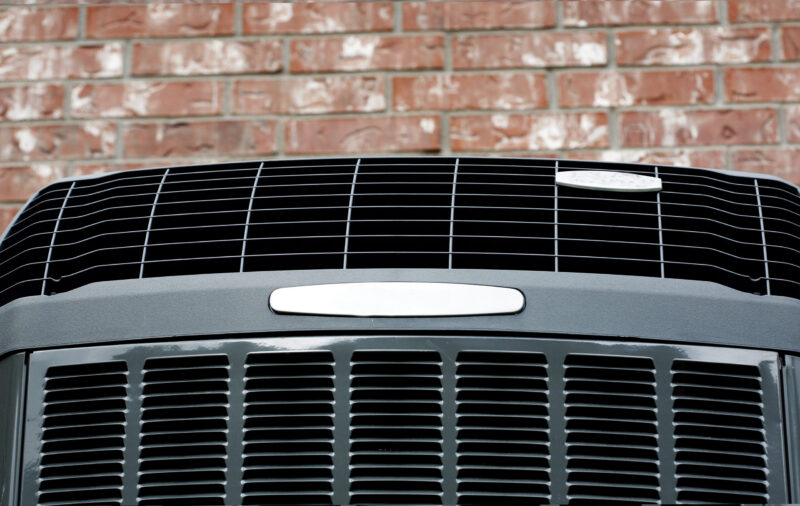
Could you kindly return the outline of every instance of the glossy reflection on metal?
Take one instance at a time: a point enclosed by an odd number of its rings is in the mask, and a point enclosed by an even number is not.
[[[360,283],[343,283],[287,287],[274,290],[269,299],[270,308],[277,313],[312,315],[361,317],[408,317],[465,316],[515,314],[524,308],[524,296],[518,289],[480,285],[449,283],[409,282],[364,282]]]
[[[610,171],[566,171],[556,173],[556,184],[563,186],[584,189],[623,192],[654,192],[662,190],[662,183],[660,178],[636,174]]]

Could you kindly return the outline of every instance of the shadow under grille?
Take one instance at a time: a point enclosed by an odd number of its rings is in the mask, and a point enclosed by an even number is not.
[[[50,367],[45,376],[41,457],[39,472],[40,479],[38,501],[42,504],[121,504],[126,421],[125,416],[128,384],[126,363],[121,361]]]
[[[681,360],[674,360],[672,368],[672,388],[678,500],[684,502],[744,503],[767,503],[766,447],[761,378],[759,368],[752,366]]]
[[[501,269],[597,273],[711,281],[748,293],[800,297],[800,195],[797,187],[780,181],[688,168],[562,160],[420,157],[265,161],[141,170],[50,184],[29,202],[0,245],[0,305],[23,296],[59,294],[93,282],[179,275],[308,269],[417,268],[448,269]],[[612,171],[661,177],[664,191],[656,193],[624,193],[555,186],[556,173],[577,170]]]
[[[140,505],[185,504],[225,504],[229,378],[228,358],[223,355],[198,355],[146,359],[144,366],[142,407],[139,452],[139,490],[138,497]]]
[[[246,360],[243,483],[242,504],[332,504],[333,482],[334,382],[333,355],[329,352],[273,352],[249,354]]]
[[[568,497],[571,503],[583,502],[587,503],[629,501],[633,503],[659,502],[658,438],[655,369],[652,358],[571,354],[565,358],[565,388]]]
[[[538,353],[515,353],[484,351],[465,351],[458,354],[456,374],[457,456],[457,491],[459,504],[514,504],[551,503],[550,491],[548,374],[546,357]]]
[[[441,356],[435,351],[381,351],[355,351],[352,356],[350,418],[350,503],[362,503],[442,504],[442,385]]]

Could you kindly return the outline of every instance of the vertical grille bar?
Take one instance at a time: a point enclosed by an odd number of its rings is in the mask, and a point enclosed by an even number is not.
[[[362,159],[358,159],[355,166],[349,197],[348,209],[347,216],[344,247],[343,269],[347,269],[347,257],[349,246],[350,230],[352,215],[353,203],[354,199],[359,167]]]
[[[230,365],[229,377],[228,429],[227,434],[227,464],[225,493],[226,497],[225,504],[237,504],[241,502],[243,485],[244,451],[244,444],[242,435],[245,431],[245,399],[247,391],[245,380],[245,361],[244,354],[238,354],[228,353]]]
[[[46,287],[49,273],[49,269],[52,257],[53,248],[60,223],[69,198],[77,182],[73,181],[65,197],[58,215],[51,238],[50,244],[49,248],[42,281],[42,289],[41,294],[46,296]]]
[[[449,240],[449,246],[448,269],[452,269],[453,246],[454,230],[455,203],[458,172],[459,159],[456,158],[454,167],[452,191],[451,204]]]
[[[169,169],[166,169],[163,175],[155,195],[148,222],[145,236],[140,267],[139,278],[142,279],[143,277],[148,244],[149,243],[150,233],[158,202],[164,183],[169,173]]]
[[[122,505],[137,504],[139,464],[139,448],[138,444],[141,426],[143,383],[143,369],[144,359],[141,355],[127,359],[129,385],[126,418],[127,425],[125,430],[127,443],[124,450],[123,496]]]
[[[245,255],[250,223],[253,206],[260,177],[265,163],[262,161],[257,172],[248,206],[243,239],[241,256],[240,267],[240,272],[244,272]]]
[[[660,255],[660,264],[661,278],[665,277],[664,248],[663,233],[662,220],[661,199],[660,192],[657,192],[656,198],[658,221],[658,235]],[[658,166],[654,166],[654,174],[657,179],[659,176]]]
[[[764,272],[766,283],[766,294],[769,295],[771,294],[769,269],[769,265],[767,247],[764,219],[758,180],[754,178],[754,183],[758,209],[758,213],[761,231],[761,235],[763,248],[764,264]]]

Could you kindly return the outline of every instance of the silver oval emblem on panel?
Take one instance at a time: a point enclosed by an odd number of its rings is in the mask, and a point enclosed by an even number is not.
[[[301,286],[280,288],[273,291],[269,299],[270,308],[278,313],[329,316],[374,317],[417,317],[494,315],[518,313],[524,308],[524,296],[519,290],[511,288],[467,284],[416,282],[359,282]]]
[[[557,172],[556,177],[556,183],[561,186],[585,189],[624,192],[653,192],[662,190],[662,184],[660,178],[635,174],[610,171],[587,171],[573,171]]]

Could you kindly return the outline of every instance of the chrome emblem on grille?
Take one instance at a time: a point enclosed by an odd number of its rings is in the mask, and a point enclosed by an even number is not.
[[[556,185],[592,190],[598,190],[622,192],[654,192],[662,190],[662,184],[660,178],[635,174],[610,171],[568,171],[556,173]]]

